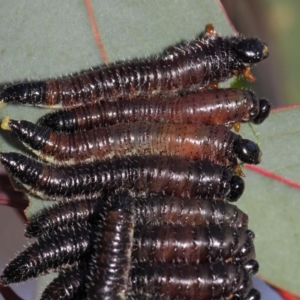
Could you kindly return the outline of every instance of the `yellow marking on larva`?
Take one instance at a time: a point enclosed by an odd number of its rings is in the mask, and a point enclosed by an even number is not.
[[[1,127],[3,130],[7,130],[11,131],[11,129],[9,125],[10,118],[9,116],[5,116],[3,120],[2,119]]]

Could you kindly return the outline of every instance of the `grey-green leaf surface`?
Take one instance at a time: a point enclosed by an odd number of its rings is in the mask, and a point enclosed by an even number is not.
[[[300,294],[299,276],[300,272],[300,228],[299,223],[300,201],[300,153],[299,149],[300,139],[300,107],[296,107],[289,109],[285,109],[273,112],[263,125],[253,127],[254,132],[259,135],[257,138],[263,153],[262,162],[259,166],[263,171],[266,170],[279,177],[290,182],[291,184],[295,183],[295,187],[271,178],[266,175],[261,175],[245,169],[246,179],[246,187],[245,192],[242,198],[239,202],[239,207],[249,214],[250,220],[250,227],[256,234],[256,238],[255,243],[257,258],[260,263],[260,276],[278,285],[295,293]],[[241,135],[246,138],[255,139],[253,132],[244,125],[241,131]]]
[[[70,1],[47,0],[19,2],[21,1],[1,1],[0,20],[0,83],[54,77],[80,71],[102,63],[101,57],[92,33],[84,1]],[[167,47],[184,39],[192,39],[204,30],[206,24],[213,23],[220,34],[224,35],[233,34],[231,29],[217,1],[205,0],[183,1],[167,0],[163,1],[155,0],[150,1],[116,0],[108,1],[92,1],[96,20],[109,61],[113,61],[158,54]],[[268,178],[246,171],[246,191],[238,205],[250,214],[250,228],[256,232],[256,253],[261,266],[260,275],[275,282],[276,284],[300,293],[300,286],[296,283],[299,272],[299,232],[296,220],[296,213],[300,210],[297,201],[300,192]],[[262,167],[299,182],[297,175],[297,147],[298,134],[291,131],[290,137],[286,138],[286,133],[294,128],[290,124],[295,124],[294,130],[300,127],[293,109],[288,117],[285,112],[273,114],[266,123],[254,129],[260,133],[259,139],[264,153]],[[8,105],[0,111],[1,120],[7,114],[16,119],[26,119],[35,121],[48,111],[42,109],[13,105]],[[0,151],[26,151],[6,132],[2,132],[0,138]],[[32,198],[32,205],[26,214],[30,215],[44,206],[45,201]],[[242,134],[254,138],[253,132],[244,124]]]

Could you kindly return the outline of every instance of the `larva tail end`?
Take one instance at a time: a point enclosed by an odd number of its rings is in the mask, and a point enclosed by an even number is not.
[[[6,286],[10,284],[10,281],[8,279],[5,275],[1,275],[0,278],[0,284],[4,286]]]
[[[5,130],[11,131],[10,122],[10,118],[9,116],[5,116],[2,121],[1,126],[2,129]]]
[[[0,162],[9,174],[11,174],[17,180],[24,184],[28,184],[33,185],[35,183],[42,171],[42,164],[27,157],[21,154],[12,152],[4,153],[0,153]]]

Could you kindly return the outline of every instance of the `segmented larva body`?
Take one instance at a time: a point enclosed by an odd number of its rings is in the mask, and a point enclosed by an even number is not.
[[[159,299],[178,300],[199,299],[203,300],[222,299],[245,299],[252,288],[251,277],[245,267],[241,264],[235,264],[218,262],[212,263],[205,263],[201,265],[171,264],[153,264],[149,263],[134,265],[132,267],[131,285],[132,293],[128,298],[133,300],[140,299]],[[241,298],[232,298],[238,294]]]
[[[53,280],[46,288],[41,296],[40,300],[52,300],[56,299],[65,300],[80,300],[84,299],[85,292],[83,283],[84,281],[84,277],[86,276],[86,272],[81,268],[77,266],[73,267],[59,273],[58,277]],[[86,267],[85,263],[84,265],[85,269]]]
[[[93,193],[101,195],[102,190],[107,190],[126,189],[138,192],[145,192],[146,194],[159,193],[184,197],[196,197],[206,199],[223,199],[226,197],[232,201],[237,200],[242,194],[244,187],[244,182],[239,176],[232,176],[232,172],[225,167],[211,163],[210,161],[193,161],[177,157],[157,156],[138,156],[119,158],[99,162],[97,161],[92,164],[80,164],[73,166],[54,167],[42,164],[23,155],[16,153],[2,153],[0,156],[0,161],[7,171],[18,181],[26,187],[29,192],[34,193],[44,199],[53,200],[59,200],[69,196],[75,199],[85,199],[87,194]]]
[[[64,229],[49,236],[45,236],[41,237],[34,243],[12,260],[4,270],[0,278],[1,284],[6,285],[12,283],[25,281],[29,279],[48,272],[65,264],[71,264],[81,259],[87,252],[91,244],[91,226],[86,222],[85,224],[74,224]]]
[[[202,199],[174,197],[175,196],[158,195],[150,197],[144,197],[134,198],[127,194],[122,193],[117,197],[120,197],[124,203],[128,202],[132,202],[137,225],[145,226],[150,224],[155,225],[175,224],[188,225],[203,225],[207,224],[212,225],[228,226],[233,228],[242,229],[247,229],[249,216],[235,206],[224,201],[214,201]],[[69,226],[69,224],[87,221],[91,221],[98,217],[98,214],[102,212],[105,204],[111,202],[111,196],[106,199],[106,197],[81,201],[71,202],[59,202],[53,207],[44,209],[32,217],[26,228],[26,237],[37,237],[43,235],[47,235],[58,228]]]
[[[143,155],[165,155],[178,156],[190,159],[203,160],[209,160],[214,163],[232,167],[237,166],[237,157],[246,163],[252,163],[257,164],[260,162],[261,152],[258,146],[252,141],[245,139],[231,131],[227,127],[222,125],[210,126],[199,124],[181,124],[146,122],[140,122],[117,124],[107,127],[92,129],[88,131],[77,132],[72,134],[56,133],[27,121],[23,121],[7,120],[7,127],[17,134],[18,138],[22,141],[44,160],[56,163],[65,162],[72,164],[110,158],[118,156]]]
[[[73,223],[81,223],[87,221],[91,221],[95,216],[95,211],[97,211],[98,202],[97,199],[92,199],[88,201],[73,201],[59,202],[55,205],[44,209],[40,211],[36,214],[30,218],[29,222],[26,227],[25,236],[29,238],[34,237],[39,237],[45,235],[49,235],[49,233],[64,227],[69,226]]]
[[[224,226],[212,226],[204,225],[200,226],[174,225],[154,226],[136,226],[134,233],[134,244],[131,258],[135,261],[169,263],[177,263],[196,264],[208,261],[215,261],[219,260],[223,261],[230,260],[239,261],[237,260],[246,261],[255,258],[255,253],[252,239],[254,235],[252,231],[241,231]]]
[[[101,215],[97,212],[97,218],[92,222],[73,222],[43,236],[19,255],[6,267],[0,280],[4,284],[23,281],[43,274],[54,268],[60,269],[66,264],[79,263],[90,254],[92,258],[90,275],[103,278],[91,281],[95,294],[99,287],[98,283],[101,281],[103,285],[110,284],[112,289],[117,290],[117,281],[121,280],[125,285],[131,262],[170,262],[196,264],[208,261],[222,260],[247,261],[255,257],[253,242],[254,235],[252,231],[233,228],[222,225],[192,225],[172,224],[169,219],[169,225],[152,225],[138,224],[134,221],[140,215],[135,215],[134,201],[124,201],[123,195],[112,196],[104,205]],[[121,276],[121,272],[127,271],[127,275]]]
[[[172,224],[191,225],[201,225],[208,224],[212,225],[229,226],[233,228],[243,229],[247,229],[248,223],[248,216],[236,206],[223,201],[216,201],[209,199],[197,199],[197,197],[186,198],[162,195],[157,195],[157,196],[142,198],[137,198],[136,209],[136,224],[147,225],[151,224],[156,225]]]
[[[128,202],[123,202],[121,197],[114,197],[102,225],[94,227],[95,235],[94,242],[94,250],[89,260],[89,268],[87,274],[90,280],[86,282],[87,299],[100,299],[107,300],[111,299],[126,300],[127,296],[128,285],[131,265],[132,250],[134,237],[134,224],[135,218],[132,207],[134,203]]]
[[[270,103],[265,99],[258,99],[253,92],[239,89],[216,89],[214,90],[207,90],[182,96],[162,97],[127,99],[120,99],[114,102],[102,101],[95,103],[66,110],[62,110],[50,113],[44,116],[39,122],[40,125],[48,127],[55,131],[72,132],[80,130],[112,125],[118,123],[127,123],[141,121],[161,122],[172,123],[198,123],[210,125],[216,125],[223,124],[230,127],[233,123],[250,121],[256,124],[262,123],[267,117],[270,111]]]
[[[208,33],[204,38],[194,40],[177,47],[173,47],[164,55],[141,60],[128,61],[107,66],[76,76],[53,80],[24,83],[5,88],[0,97],[3,102],[16,102],[16,103],[50,107],[73,107],[103,100],[115,101],[120,98],[126,98],[130,99],[142,96],[149,97],[159,94],[174,94],[181,91],[189,91],[198,90],[212,83],[224,81],[235,75],[243,75],[250,80],[254,79],[249,72],[252,65],[268,57],[268,50],[267,45],[254,38],[210,36]]]

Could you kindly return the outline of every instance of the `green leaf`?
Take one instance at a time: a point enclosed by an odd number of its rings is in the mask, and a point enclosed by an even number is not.
[[[84,2],[74,1],[31,1],[21,2],[14,0],[2,2],[0,14],[0,51],[1,55],[0,76],[0,83],[9,83],[22,80],[54,77],[80,71],[102,63],[101,57],[92,33]],[[155,0],[149,1],[117,0],[107,1],[101,0],[93,3],[95,17],[109,61],[113,61],[146,56],[152,54],[159,54],[163,49],[184,39],[192,39],[204,30],[206,24],[213,23],[221,35],[233,34],[217,1],[205,0],[191,1]],[[300,289],[297,281],[299,272],[299,227],[296,223],[296,213],[300,210],[297,201],[299,191],[273,180],[246,170],[246,189],[245,194],[237,205],[248,212],[250,217],[250,228],[254,230],[257,236],[255,242],[257,255],[261,268],[260,275],[279,285],[298,293]],[[296,110],[273,113],[266,123],[254,129],[260,133],[259,140],[264,153],[262,167],[299,182],[299,175],[300,168],[297,164],[297,140],[299,140],[299,131],[293,129],[300,128]],[[27,119],[34,122],[48,110],[12,105],[8,105],[0,111],[0,118],[9,115],[15,119]],[[0,151],[26,151],[8,132],[1,132],[0,141]],[[27,214],[30,215],[44,206],[46,202],[34,198]],[[252,132],[247,125],[243,125],[242,135],[255,138]]]

